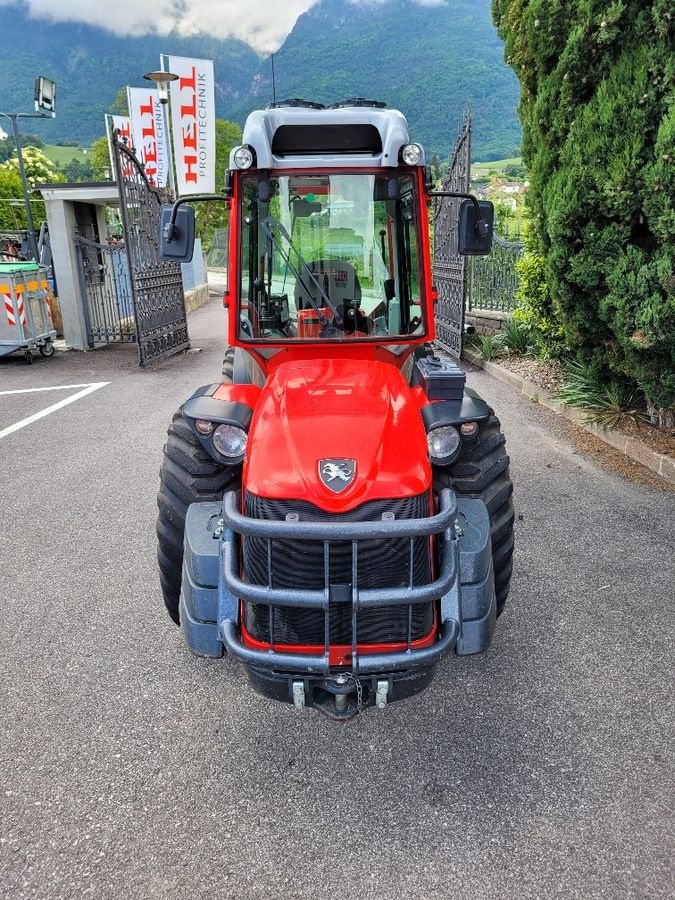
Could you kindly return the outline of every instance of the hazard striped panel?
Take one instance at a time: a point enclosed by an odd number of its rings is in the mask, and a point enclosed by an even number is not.
[[[3,292],[4,307],[8,325],[13,326],[17,326],[16,313],[12,302],[11,295]],[[20,296],[17,301],[18,313],[20,324],[24,327],[27,323],[25,308],[23,299]]]

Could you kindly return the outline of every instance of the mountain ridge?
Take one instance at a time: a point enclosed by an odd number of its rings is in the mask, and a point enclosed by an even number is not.
[[[425,145],[430,155],[447,156],[464,110],[471,105],[474,116],[474,157],[483,159],[507,157],[519,148],[520,131],[515,109],[518,99],[517,79],[503,61],[502,45],[490,20],[490,0],[453,0],[452,5],[420,6],[405,0],[355,6],[344,0],[322,0],[299,18],[276,55],[277,97],[304,96],[328,103],[354,96],[372,96],[404,111],[410,123],[412,137]],[[31,110],[34,75],[44,74],[58,82],[57,119],[47,123],[26,122],[23,128],[53,142],[70,138],[86,144],[103,135],[103,114],[110,109],[121,86],[143,84],[142,73],[158,68],[160,53],[211,58],[215,61],[217,116],[243,123],[247,112],[272,100],[271,64],[240,40],[152,35],[124,39],[89,25],[51,22],[29,18],[21,5],[0,6],[0,29],[5,47],[13,48],[0,57],[1,106],[4,111]]]

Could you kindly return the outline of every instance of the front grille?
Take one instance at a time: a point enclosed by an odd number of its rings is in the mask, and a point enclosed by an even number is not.
[[[275,540],[247,537],[243,543],[244,577],[251,583],[275,588],[324,589],[324,544],[318,541]],[[407,498],[372,501],[337,517],[303,501],[273,500],[245,494],[245,514],[252,518],[282,521],[290,514],[298,515],[301,521],[324,521],[359,522],[381,520],[384,513],[393,514],[396,519],[426,518],[429,514],[428,494]],[[246,629],[253,638],[267,643],[271,641],[271,626],[275,644],[323,644],[325,639],[325,620],[323,611],[274,606],[271,619],[269,606],[248,601],[245,606]],[[359,611],[356,639],[358,643],[399,643],[423,638],[432,630],[434,617],[433,602],[408,606],[392,606]],[[359,540],[357,564],[358,585],[359,589],[397,587],[410,585],[411,541],[407,537],[384,540]],[[352,644],[352,609],[350,599],[353,560],[351,542],[337,541],[329,543],[329,582],[336,600],[330,608],[330,644]],[[414,586],[428,583],[431,577],[429,538],[420,537],[412,540],[412,582]]]

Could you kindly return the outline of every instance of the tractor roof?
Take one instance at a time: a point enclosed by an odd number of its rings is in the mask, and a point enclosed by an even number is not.
[[[244,129],[242,143],[253,148],[256,155],[256,166],[260,169],[387,167],[398,167],[400,148],[410,142],[407,121],[400,111],[386,108],[383,103],[357,98],[327,108],[310,101],[289,100],[252,113],[248,116]],[[230,168],[236,167],[232,158]]]

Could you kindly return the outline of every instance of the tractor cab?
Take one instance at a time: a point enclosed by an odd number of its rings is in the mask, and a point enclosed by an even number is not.
[[[384,339],[408,340],[426,336],[424,300],[428,290],[428,275],[422,263],[420,224],[420,193],[415,172],[405,171],[390,177],[377,171],[338,171],[303,174],[253,173],[241,176],[240,254],[238,287],[239,317],[238,341],[290,342],[322,341],[339,342],[368,339],[380,342]]]
[[[432,191],[423,148],[410,140],[405,116],[377,101],[354,99],[328,107],[296,98],[251,114],[246,122],[242,145],[232,150],[224,195],[232,211],[230,223],[229,291],[225,299],[231,311],[229,343],[246,349],[263,367],[270,355],[259,350],[263,346],[358,343],[385,346],[402,361],[412,346],[430,340],[434,297],[430,266],[428,211],[431,197],[448,193]],[[166,258],[183,259],[190,252],[194,234],[193,211],[182,204],[210,198],[187,197],[163,209],[162,250]],[[492,206],[467,197],[460,214],[460,252],[489,253],[492,224]]]

